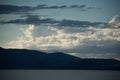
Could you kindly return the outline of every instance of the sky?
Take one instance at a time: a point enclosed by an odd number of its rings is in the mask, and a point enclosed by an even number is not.
[[[120,48],[119,50],[120,42],[120,27],[118,26],[119,22],[117,23],[117,27],[114,23],[114,25],[109,24],[109,21],[115,16],[120,16],[120,0],[0,0],[0,46],[6,48],[11,48],[28,49],[37,50],[47,52],[49,53],[54,52],[63,52],[72,55],[85,58],[113,58],[120,59]]]

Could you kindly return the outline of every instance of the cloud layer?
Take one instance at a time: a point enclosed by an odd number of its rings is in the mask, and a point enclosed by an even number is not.
[[[26,13],[37,10],[44,9],[64,9],[77,8],[83,10],[81,11],[86,11],[92,9],[97,9],[99,8],[92,7],[88,7],[85,5],[79,5],[75,4],[70,6],[64,5],[57,6],[59,5],[57,5],[49,6],[45,4],[40,4],[42,5],[33,6],[35,7],[29,6],[23,6],[9,5],[0,5],[0,14],[19,14],[17,13],[21,14]]]
[[[68,20],[64,19],[60,21],[61,20],[56,20],[52,18],[41,18],[40,16],[36,15],[28,15],[24,16],[20,16],[23,18],[13,20],[5,21],[0,21],[1,24],[32,24],[36,25],[47,24],[55,26],[62,26],[66,27],[64,26],[68,27],[72,26],[71,27],[77,26],[78,27],[83,27],[96,26],[100,26],[98,27],[102,26],[100,27],[104,26],[104,27],[108,25],[107,23],[99,22],[94,22],[84,21],[72,20]]]
[[[119,48],[120,44],[120,29],[118,28],[102,28],[88,27],[84,28],[80,27],[65,27],[61,28],[57,27],[43,25],[39,26],[31,25],[29,27],[25,29],[21,29],[21,30],[24,34],[24,36],[22,36],[16,41],[12,41],[8,43],[6,47],[17,48],[25,48],[29,49],[42,50],[48,52],[55,52],[57,51],[69,53],[77,53],[79,54],[75,54],[79,56],[80,53],[80,55],[85,54],[90,54],[94,56],[94,54],[98,56],[105,56],[109,54],[112,55],[117,55],[114,57],[116,57],[120,56],[120,52]]]

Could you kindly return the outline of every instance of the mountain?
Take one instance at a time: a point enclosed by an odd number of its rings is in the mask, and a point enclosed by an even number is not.
[[[120,61],[113,59],[86,59],[88,58],[84,59],[80,58],[70,55],[59,52],[53,53],[46,53],[33,50],[19,49],[6,49],[0,48],[0,69],[72,69],[76,70],[74,69],[95,70],[120,70]]]
[[[108,22],[111,26],[118,27],[116,28],[120,27],[120,16],[115,16]]]

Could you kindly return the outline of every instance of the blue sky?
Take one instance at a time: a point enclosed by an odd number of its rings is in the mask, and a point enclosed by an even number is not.
[[[48,15],[58,19],[63,19],[65,18],[79,20],[95,21],[108,21],[115,15],[120,15],[120,11],[119,7],[120,7],[119,5],[120,1],[118,0],[91,0],[93,1],[89,0],[48,0],[50,1],[46,0],[22,0],[24,1],[18,0],[1,0],[0,3],[3,4],[8,4],[22,6],[35,6],[40,4],[53,5],[69,5],[67,6],[76,4],[81,5],[85,5],[89,7],[95,7],[96,9],[85,11],[81,11],[80,9],[64,10],[57,10],[53,11],[57,14],[51,13],[50,12],[52,11],[48,11],[49,12],[47,13],[46,13],[47,11],[44,11],[42,13],[48,14]]]
[[[50,52],[60,51],[76,55],[82,57],[113,57],[118,58],[120,57],[118,53],[119,53],[118,46],[120,46],[119,43],[119,28],[117,29],[111,29],[110,26],[106,28],[106,24],[115,16],[120,14],[120,0],[21,0],[0,0],[0,5],[2,5],[0,9],[0,46],[4,47],[13,48],[23,48],[39,50]],[[95,51],[94,48],[98,48],[95,50],[104,50],[102,51]],[[103,28],[100,27],[100,25],[104,25]],[[67,38],[63,37],[65,36],[69,38]],[[37,6],[40,5],[39,7]],[[117,35],[112,35],[115,34]],[[96,39],[99,38],[101,39]]]

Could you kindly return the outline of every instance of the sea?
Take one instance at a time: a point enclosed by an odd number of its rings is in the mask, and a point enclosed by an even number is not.
[[[0,70],[0,80],[120,80],[120,71],[116,71],[100,70]]]

